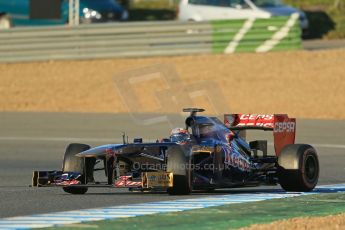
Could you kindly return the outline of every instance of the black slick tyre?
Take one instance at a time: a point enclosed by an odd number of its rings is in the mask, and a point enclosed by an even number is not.
[[[308,192],[313,190],[317,184],[319,176],[319,164],[318,157],[316,151],[312,146],[304,144],[295,144],[291,145],[284,147],[278,159],[278,179],[280,184],[283,189],[287,191],[300,192]]]
[[[93,170],[95,162],[95,158],[82,158],[75,156],[76,154],[87,150],[90,149],[90,145],[72,143],[74,144],[69,144],[65,152],[63,161],[62,170],[64,172],[77,172],[81,174],[80,180],[81,184],[85,184],[89,181],[93,181]],[[73,194],[84,194],[88,191],[88,187],[63,187],[63,190],[68,193]]]
[[[192,189],[191,182],[191,173],[187,166],[189,165],[187,159],[183,150],[180,146],[175,146],[177,147],[172,147],[168,150],[167,167],[167,171],[173,173],[173,187],[168,188],[167,191],[169,195],[186,195],[190,194]]]

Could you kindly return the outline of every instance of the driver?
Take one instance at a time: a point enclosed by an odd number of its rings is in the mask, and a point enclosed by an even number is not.
[[[190,135],[188,131],[189,130],[187,130],[183,128],[175,128],[171,131],[170,138],[171,142],[175,142],[175,143],[183,145],[186,144],[191,141]]]

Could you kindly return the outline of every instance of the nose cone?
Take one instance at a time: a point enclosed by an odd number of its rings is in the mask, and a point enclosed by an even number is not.
[[[110,144],[108,145],[104,145],[93,148],[90,149],[77,154],[76,155],[76,156],[81,157],[99,157],[104,156],[108,153],[107,152],[116,150],[117,149],[124,146],[123,144]]]

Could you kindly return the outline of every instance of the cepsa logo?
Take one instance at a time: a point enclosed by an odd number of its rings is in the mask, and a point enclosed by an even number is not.
[[[295,130],[295,122],[276,122],[274,125],[274,132],[278,133],[285,132],[294,132]]]
[[[238,126],[251,126],[266,127],[273,128],[273,125],[274,115],[256,114],[244,114],[240,116],[240,124],[239,122]]]
[[[257,120],[261,119],[266,120],[272,120],[274,116],[274,115],[258,114],[244,114],[240,116],[240,120]]]

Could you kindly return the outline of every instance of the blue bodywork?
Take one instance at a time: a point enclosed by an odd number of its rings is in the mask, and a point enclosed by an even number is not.
[[[250,153],[251,151],[249,144],[235,132],[233,132],[222,123],[218,118],[202,116],[194,116],[186,119],[194,120],[188,125],[192,132],[193,139],[195,143],[192,143],[193,147],[193,157],[197,159],[195,163],[199,164],[202,169],[198,170],[194,170],[194,187],[212,186],[213,183],[217,187],[226,187],[231,184],[239,184],[251,179],[254,170],[258,168],[258,164],[251,161]],[[210,151],[208,157],[204,157],[198,162],[198,154],[194,150],[201,149],[200,153],[206,155],[207,151]],[[217,170],[211,170],[207,169],[206,165],[213,165]],[[202,149],[208,150],[203,153]],[[231,139],[227,138],[231,135]]]

